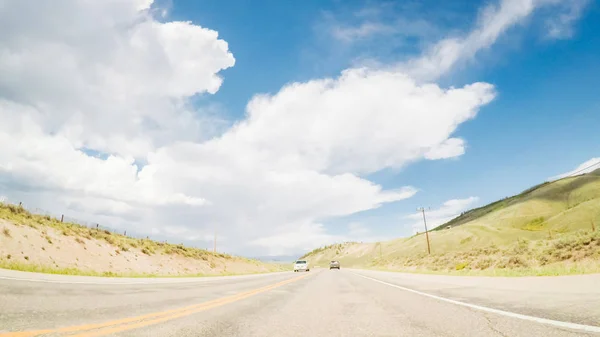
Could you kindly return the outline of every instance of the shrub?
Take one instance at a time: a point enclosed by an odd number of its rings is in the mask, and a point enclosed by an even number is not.
[[[568,251],[559,251],[557,255],[558,259],[562,261],[570,259],[573,256],[572,252]]]
[[[513,247],[512,252],[516,255],[521,255],[527,253],[529,250],[529,245],[527,240],[523,239],[518,239],[517,244]]]
[[[115,244],[115,240],[112,235],[108,234],[110,235],[105,236],[104,239],[106,242],[112,245],[113,244]]]
[[[472,241],[472,236],[469,236],[469,237],[462,239],[461,238],[460,244],[462,245],[471,241]]]
[[[508,259],[508,266],[513,267],[527,267],[528,265],[528,263],[526,261],[526,260],[519,256],[513,256]]]
[[[3,227],[3,232],[2,230],[4,236],[9,237],[11,237],[11,234],[10,229],[9,229],[5,227],[4,229]]]
[[[83,244],[85,243],[80,237],[76,237],[75,240],[77,243]]]
[[[474,268],[482,270],[486,269],[492,266],[493,262],[493,259],[487,257],[477,261],[474,265]]]
[[[544,224],[545,220],[544,217],[539,217],[534,219],[521,228],[528,231],[540,231],[544,229]]]
[[[154,252],[151,247],[145,247],[143,248],[142,248],[141,252],[147,255],[152,255]]]
[[[10,204],[7,206],[10,212],[14,214],[19,214],[28,213],[22,206],[18,206]]]
[[[50,244],[53,244],[53,242],[51,238],[47,235],[45,237],[46,241]]]
[[[469,264],[468,262],[461,262],[463,263],[459,263],[455,265],[455,270],[462,270],[466,268]]]

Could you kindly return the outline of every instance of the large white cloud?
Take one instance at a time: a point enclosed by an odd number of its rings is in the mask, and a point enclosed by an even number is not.
[[[211,135],[215,122],[188,103],[189,96],[216,93],[222,82],[219,71],[235,64],[226,42],[219,39],[217,32],[186,22],[159,22],[152,17],[152,1],[130,0],[92,1],[68,0],[45,2],[0,0],[0,122],[0,185],[5,193],[44,207],[160,238],[200,242],[209,238],[216,230],[225,250],[255,254],[292,252],[350,236],[328,234],[321,224],[324,219],[348,215],[411,197],[417,190],[409,186],[386,189],[366,179],[366,175],[389,167],[398,168],[419,160],[434,160],[461,156],[465,150],[465,141],[453,135],[459,125],[475,117],[480,108],[495,97],[493,85],[477,82],[458,88],[446,88],[417,79],[401,69],[348,69],[338,77],[289,84],[273,95],[256,95],[247,105],[246,116],[218,136]],[[433,77],[448,69],[427,61],[431,53],[414,62],[419,74],[430,72]],[[472,53],[452,57],[445,64],[470,55],[492,42],[471,46]],[[513,25],[521,16],[515,19],[491,20],[499,25]],[[300,235],[308,239],[297,245],[291,242]]]
[[[234,60],[225,41],[218,39],[217,32],[184,22],[158,23],[144,10],[151,1],[129,0],[91,1],[62,0],[41,2],[40,1],[3,1],[0,13],[0,75],[0,98],[29,108],[28,115],[48,134],[56,134],[64,137],[77,148],[85,147],[111,153],[144,157],[147,152],[174,139],[199,140],[202,136],[202,119],[197,118],[182,98],[195,94],[216,92],[223,81],[217,74],[220,70],[233,66]],[[2,119],[6,120],[18,112],[3,111]]]
[[[419,85],[402,73],[364,69],[348,69],[338,79],[324,79],[288,85],[275,95],[255,97],[248,105],[248,118],[220,140],[221,145],[230,149],[244,151],[248,148],[259,150],[262,157],[273,157],[269,162],[277,162],[277,168],[300,167],[313,170],[339,173],[343,172],[370,173],[388,167],[399,167],[411,161],[423,158],[427,153],[444,152],[440,148],[462,148],[463,141],[447,140],[458,125],[475,116],[479,108],[493,99],[494,91],[490,84],[476,83],[461,88],[443,89],[434,84]]]

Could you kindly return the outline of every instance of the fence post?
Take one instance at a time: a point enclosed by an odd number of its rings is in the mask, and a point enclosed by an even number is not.
[[[64,220],[64,214],[61,214],[61,218],[60,222],[62,223]]]
[[[96,228],[98,231],[99,224],[96,224]]]
[[[124,236],[126,236],[126,229],[124,232]]]
[[[22,202],[19,202],[19,207],[22,207]]]

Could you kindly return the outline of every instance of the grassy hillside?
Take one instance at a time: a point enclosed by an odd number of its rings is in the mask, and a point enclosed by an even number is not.
[[[105,276],[153,277],[160,276],[202,276],[258,273],[285,270],[281,264],[265,263],[253,260],[180,245],[128,237],[103,230],[94,229],[71,223],[63,223],[51,217],[32,214],[18,206],[0,203],[0,268],[61,274]]]
[[[426,272],[450,272],[496,274],[549,274],[591,272],[600,272],[600,238],[597,226],[600,226],[600,170],[591,173],[538,185],[519,194],[467,212],[430,232],[432,255],[427,254],[424,234],[385,242],[364,244],[348,243],[321,248],[309,253],[304,257],[318,265],[324,265],[331,259],[340,260],[343,265],[350,266]]]
[[[535,198],[542,198],[559,200],[563,197],[565,202],[564,207],[569,208],[581,200],[578,199],[570,200],[570,193],[582,185],[594,180],[600,176],[600,169],[590,173],[553,182],[545,182],[530,188],[517,195],[497,201],[482,207],[470,210],[442,225],[432,230],[441,230],[461,225],[480,218],[485,215],[504,208]]]

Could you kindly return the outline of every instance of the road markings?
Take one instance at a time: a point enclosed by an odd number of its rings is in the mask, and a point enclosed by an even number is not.
[[[390,283],[353,272],[350,272],[356,275],[379,283],[423,296],[469,308],[514,318],[558,327],[590,332],[600,333],[600,327],[575,323],[559,321],[521,314],[477,305],[450,299],[430,294]]]
[[[55,329],[48,329],[31,331],[0,333],[0,337],[29,337],[52,333],[83,333],[75,335],[71,335],[71,337],[84,337],[100,336],[148,326],[182,317],[238,301],[297,281],[310,275],[307,274],[259,288],[193,305],[180,308],[133,317],[115,320],[102,323],[81,325]]]

